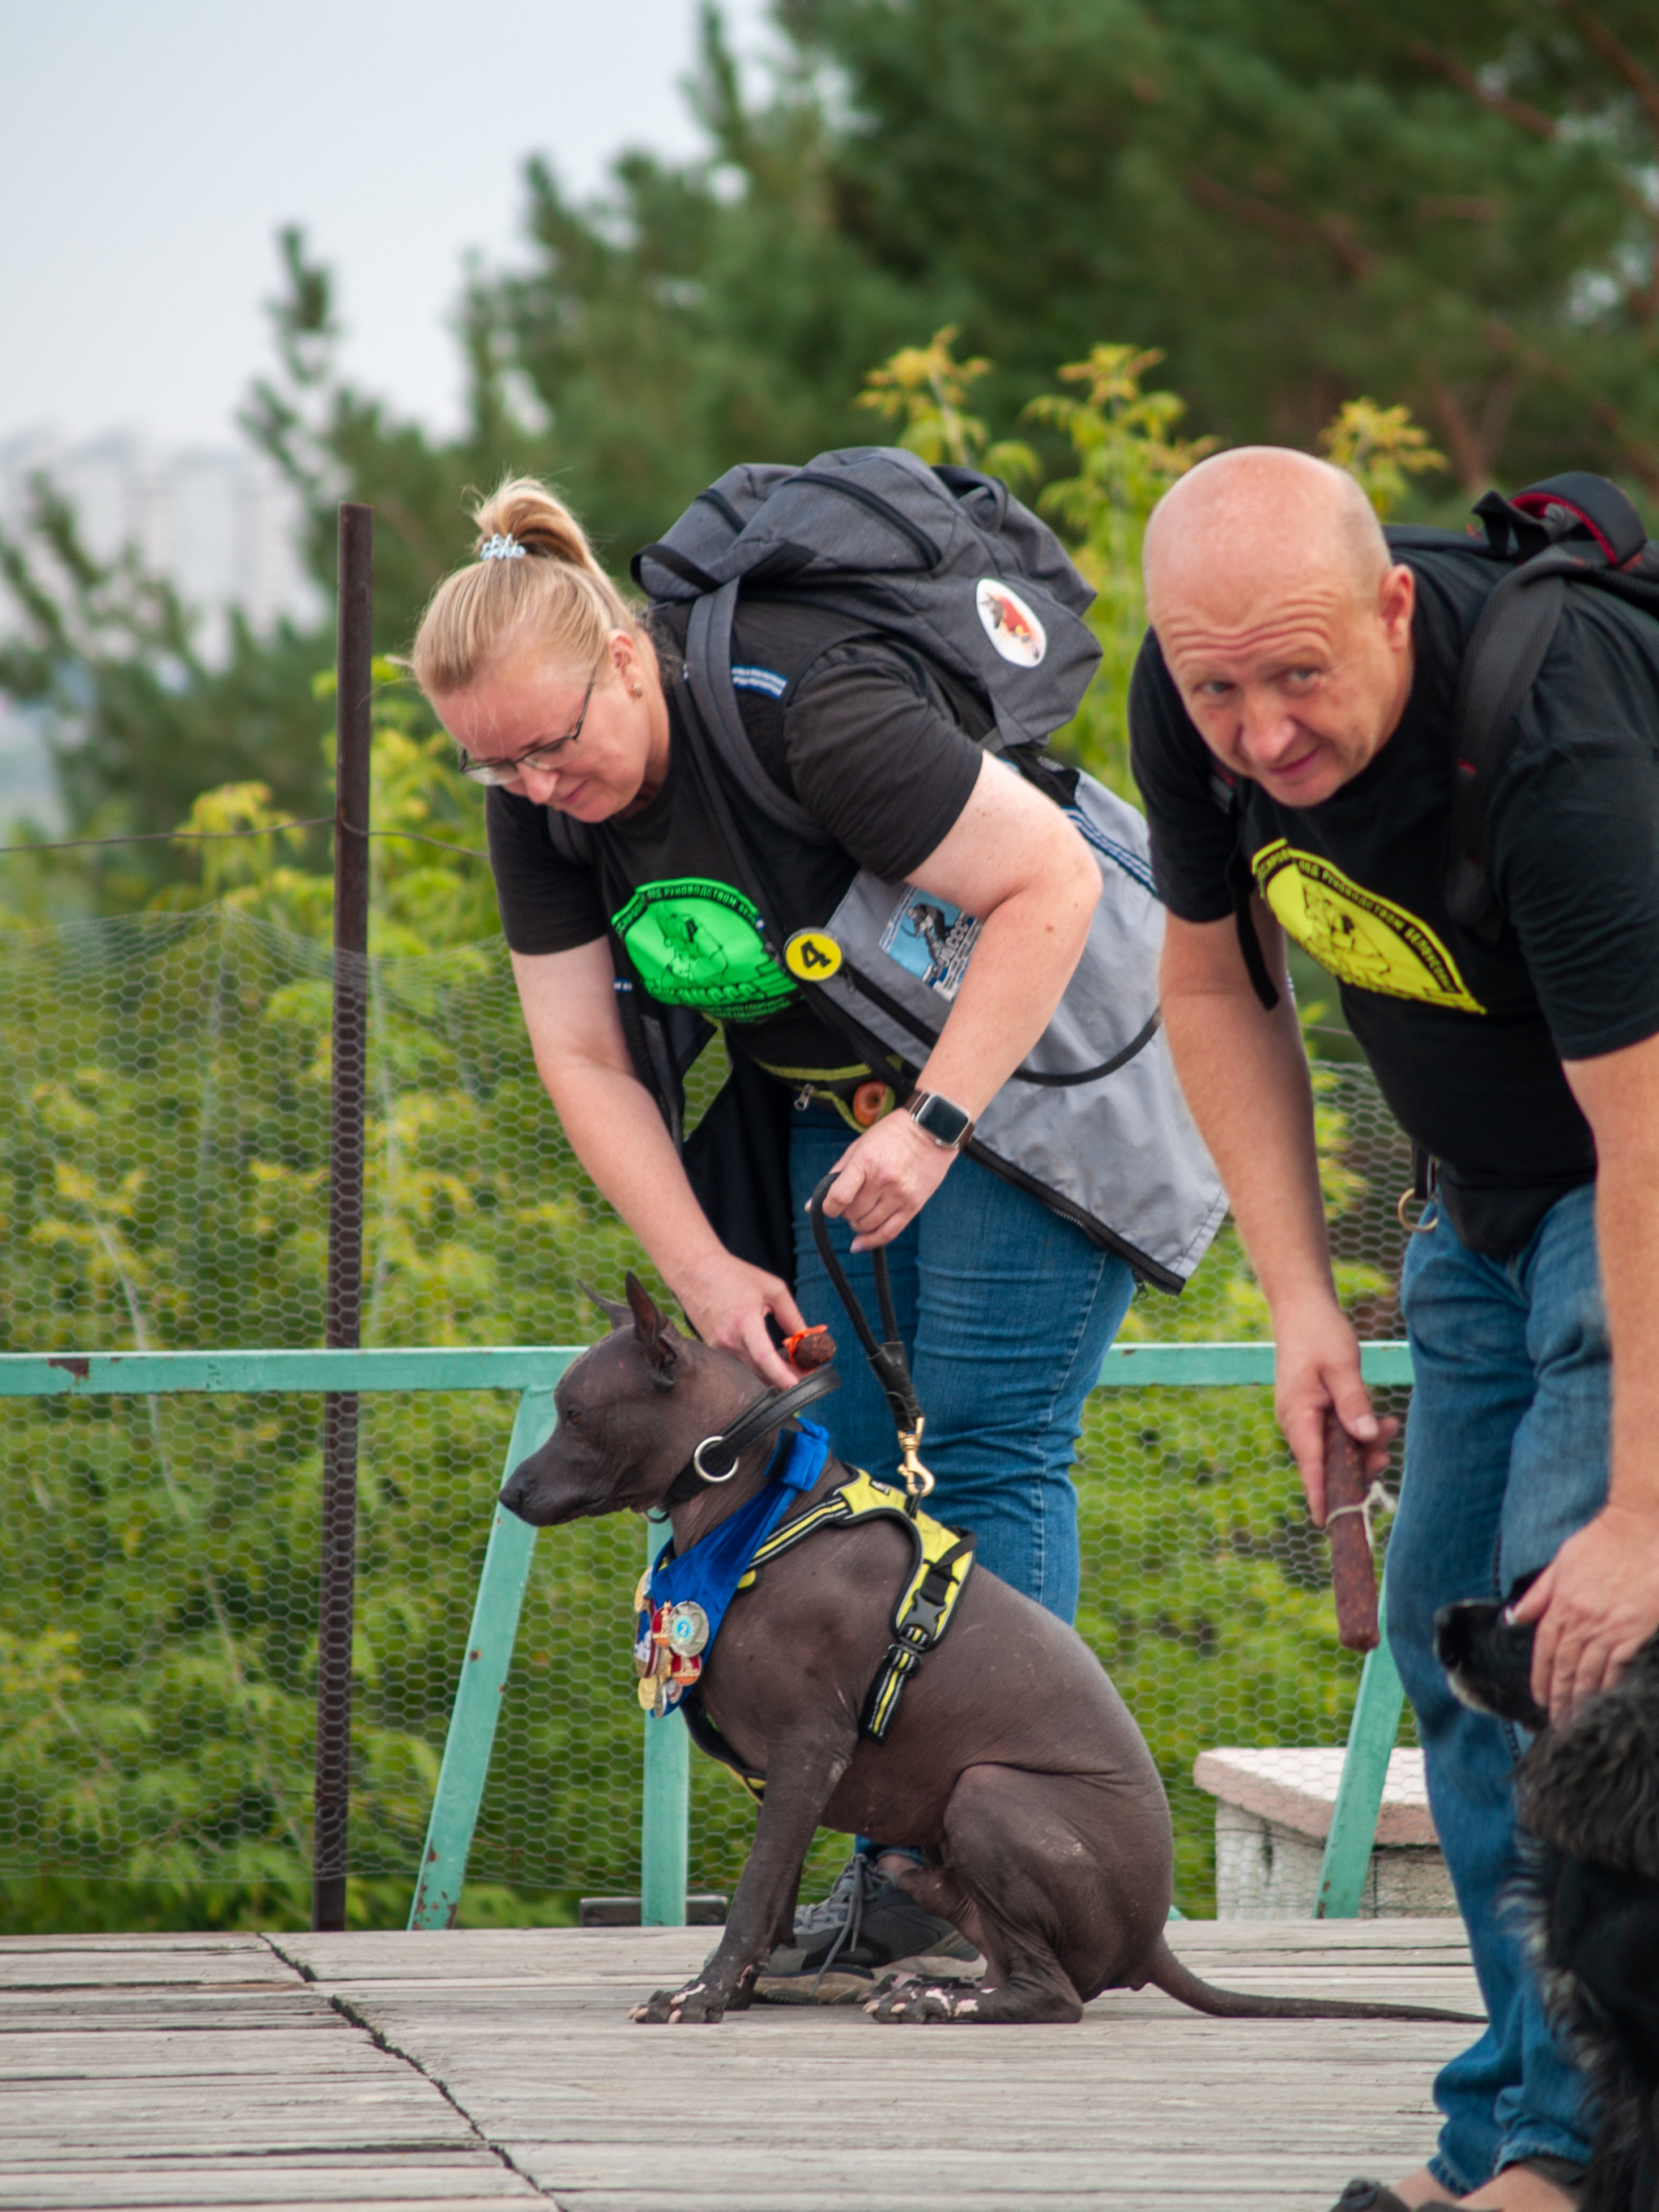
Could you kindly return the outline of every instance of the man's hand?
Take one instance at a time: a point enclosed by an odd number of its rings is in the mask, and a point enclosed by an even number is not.
[[[1385,1467],[1399,1421],[1376,1418],[1362,1379],[1358,1344],[1351,1325],[1334,1302],[1322,1300],[1304,1309],[1275,1310],[1275,1409],[1280,1428],[1298,1465],[1310,1516],[1316,1527],[1324,1528],[1326,1510],[1325,1418],[1333,1408],[1342,1426],[1361,1449],[1365,1475],[1373,1479]]]
[[[893,1110],[858,1139],[838,1162],[836,1180],[824,1199],[825,1214],[846,1218],[855,1232],[852,1250],[860,1253],[889,1243],[902,1231],[941,1182],[956,1154],[935,1141],[907,1113]]]
[[[773,1344],[767,1328],[767,1316],[774,1316],[787,1336],[806,1326],[788,1287],[781,1279],[722,1249],[687,1268],[682,1267],[673,1288],[702,1340],[741,1357],[763,1381],[780,1389],[789,1389],[802,1379]]]
[[[1558,1722],[1598,1692],[1613,1687],[1636,1652],[1659,1628],[1659,1516],[1611,1504],[1564,1544],[1551,1564],[1511,1610],[1510,1618],[1519,1624],[1537,1623],[1530,1683],[1534,1698]]]

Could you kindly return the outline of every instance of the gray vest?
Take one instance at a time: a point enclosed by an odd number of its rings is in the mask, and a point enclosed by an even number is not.
[[[980,1117],[969,1153],[1030,1190],[1165,1291],[1178,1291],[1193,1273],[1226,1213],[1225,1193],[1179,1090],[1159,1016],[1157,979],[1164,914],[1152,888],[1146,824],[1136,810],[1084,774],[1067,812],[1100,867],[1102,891],[1083,955],[1055,1015],[1032,1052]],[[834,975],[808,987],[915,1072],[932,1049],[970,958],[980,924],[909,885],[890,884],[862,870],[828,919],[783,912],[769,915],[774,931],[813,926],[834,939],[842,963]],[[731,624],[738,591],[735,581],[697,602],[687,632],[686,678],[702,724],[747,821],[770,822],[805,842],[832,842],[812,816],[777,787],[757,756],[745,732],[731,680]]]

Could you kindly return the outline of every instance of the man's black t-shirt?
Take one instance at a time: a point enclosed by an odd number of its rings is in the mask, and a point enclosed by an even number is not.
[[[671,720],[670,771],[660,791],[638,812],[578,830],[591,860],[579,865],[553,848],[546,810],[500,787],[489,791],[486,818],[503,930],[514,951],[530,955],[564,951],[616,932],[645,988],[663,1003],[692,1006],[713,1019],[738,1025],[747,1056],[790,1079],[851,1074],[848,1044],[805,1006],[799,984],[765,951],[743,879],[688,761],[683,720],[689,709],[677,654],[684,641],[685,610],[660,610],[653,618]],[[773,878],[787,884],[793,911],[827,920],[861,866],[897,883],[938,846],[959,817],[979,775],[990,714],[915,655],[876,635],[848,637],[846,617],[763,601],[739,601],[732,638],[733,678],[746,732],[769,775],[823,827],[826,842],[791,836],[769,822],[754,825]],[[726,799],[741,823],[743,795],[728,787]]]
[[[1290,934],[1340,981],[1344,1011],[1401,1127],[1442,1164],[1442,1187],[1458,1232],[1476,1249],[1500,1255],[1519,1248],[1555,1196],[1595,1176],[1595,1143],[1559,1064],[1610,1052],[1659,1032],[1659,677],[1651,618],[1603,592],[1570,587],[1556,634],[1492,789],[1485,831],[1489,872],[1508,920],[1496,946],[1456,925],[1445,907],[1452,724],[1460,660],[1482,605],[1505,568],[1455,547],[1403,554],[1417,577],[1414,682],[1400,726],[1364,772],[1318,806],[1296,810],[1240,781],[1229,813],[1218,800],[1228,796],[1149,632],[1134,672],[1130,709],[1134,771],[1149,811],[1157,887],[1172,912],[1195,923],[1223,919],[1232,908],[1224,872],[1236,845],[1249,856],[1256,889]]]

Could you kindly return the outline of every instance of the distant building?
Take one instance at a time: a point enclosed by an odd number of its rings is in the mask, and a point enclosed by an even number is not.
[[[27,518],[31,478],[43,472],[73,504],[88,550],[102,561],[132,544],[149,567],[168,576],[187,605],[202,617],[197,637],[204,658],[216,660],[226,647],[228,609],[240,606],[256,631],[269,629],[283,617],[310,623],[322,611],[322,599],[305,572],[295,545],[300,502],[270,462],[254,452],[230,447],[158,448],[131,431],[114,431],[88,441],[71,444],[39,429],[0,441],[0,526],[15,533]],[[0,702],[0,823],[26,814],[40,823],[58,818],[52,776],[36,718]],[[15,612],[0,592],[0,633],[15,626]]]

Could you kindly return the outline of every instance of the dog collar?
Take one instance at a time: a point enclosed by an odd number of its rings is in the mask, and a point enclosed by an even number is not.
[[[659,1718],[671,1711],[700,1675],[734,1594],[759,1549],[797,1498],[814,1487],[830,1454],[828,1432],[811,1421],[804,1421],[779,1440],[765,1485],[755,1498],[680,1555],[667,1549],[641,1577],[634,1599],[636,1618],[634,1654],[641,1706]]]

